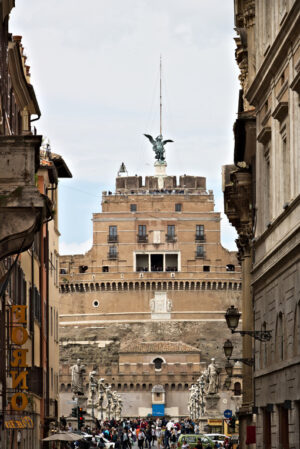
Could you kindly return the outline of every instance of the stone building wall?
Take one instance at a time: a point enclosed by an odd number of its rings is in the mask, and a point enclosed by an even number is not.
[[[102,212],[93,214],[93,246],[85,255],[60,256],[60,350],[61,372],[60,379],[63,399],[70,384],[70,367],[78,357],[89,367],[95,365],[102,376],[128,399],[128,413],[133,411],[131,404],[137,394],[135,414],[148,413],[151,402],[145,407],[147,395],[153,386],[159,383],[167,390],[172,413],[187,414],[187,390],[214,356],[221,368],[224,364],[223,344],[229,334],[225,324],[224,313],[229,306],[239,304],[241,289],[241,275],[236,253],[224,249],[220,242],[220,213],[214,211],[214,200],[212,191],[206,191],[206,178],[183,175],[177,182],[176,177],[166,176],[155,176],[146,178],[144,183],[141,177],[118,177],[116,181],[116,193],[104,192],[102,200]],[[153,341],[168,342],[180,342],[193,346],[202,358],[187,361],[184,353],[168,354],[168,362],[172,368],[163,367],[159,376],[153,371],[153,367],[145,368],[150,362],[148,353],[136,354],[131,357],[120,352],[119,347],[127,344]],[[239,356],[239,344],[235,351],[235,357]],[[174,409],[177,400],[181,403],[178,409]],[[144,396],[139,407],[137,402]]]

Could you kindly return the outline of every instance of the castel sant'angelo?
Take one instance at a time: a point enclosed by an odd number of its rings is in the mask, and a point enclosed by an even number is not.
[[[93,246],[86,254],[60,256],[60,375],[62,411],[67,415],[71,406],[67,404],[71,396],[70,368],[79,357],[86,366],[88,385],[88,374],[93,368],[123,396],[123,416],[142,416],[151,413],[151,404],[155,388],[158,384],[164,391],[166,412],[173,416],[186,415],[190,386],[214,357],[220,369],[220,389],[225,378],[223,344],[229,334],[224,317],[225,310],[232,305],[239,306],[241,287],[241,275],[236,253],[223,248],[220,241],[220,213],[214,211],[214,198],[212,190],[207,190],[205,177],[183,175],[178,178],[166,174],[167,163],[161,154],[156,157],[155,174],[144,179],[140,176],[128,176],[125,164],[121,165],[116,181],[115,193],[102,192],[102,212],[93,213]],[[239,356],[239,342],[233,338],[236,343],[236,356]]]

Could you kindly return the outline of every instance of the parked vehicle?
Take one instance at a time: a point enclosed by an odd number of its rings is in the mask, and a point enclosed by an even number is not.
[[[193,449],[196,445],[200,439],[202,443],[204,448],[205,448],[210,445],[213,449],[214,442],[207,436],[203,434],[184,434],[179,436],[178,443],[178,448],[181,448],[182,444],[184,440],[189,444],[190,449]]]
[[[213,433],[211,434],[205,434],[205,436],[209,438],[215,442],[221,443],[223,444],[226,439],[230,441],[230,437],[224,434]]]

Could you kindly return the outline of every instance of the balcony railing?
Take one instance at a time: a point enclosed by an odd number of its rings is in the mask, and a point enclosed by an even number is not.
[[[118,241],[118,235],[108,235],[107,238],[108,243],[117,243]]]
[[[166,239],[166,242],[174,242],[172,243],[176,242],[176,235],[167,234],[165,235]]]
[[[116,252],[112,252],[114,253],[109,252],[108,255],[108,259],[111,260],[116,260],[118,257],[118,253]]]
[[[205,234],[195,234],[195,241],[198,242],[202,242],[206,240]]]
[[[147,234],[143,235],[139,235],[138,233],[137,238],[138,243],[147,243],[148,241],[148,236]]]
[[[204,259],[205,257],[205,252],[200,253],[196,252],[195,254],[195,258],[198,259]]]

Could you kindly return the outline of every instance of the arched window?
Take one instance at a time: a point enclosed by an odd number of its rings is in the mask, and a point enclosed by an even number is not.
[[[276,334],[276,345],[277,357],[277,361],[279,361],[283,360],[284,356],[284,339],[283,320],[283,315],[281,311],[278,315],[277,319]]]
[[[294,355],[296,355],[300,354],[300,302],[298,302],[298,303],[296,306],[294,322],[294,332],[293,351]]]
[[[261,353],[262,367],[266,368],[268,361],[267,353],[268,347],[267,342],[261,342]],[[266,322],[264,322],[262,326],[262,331],[266,331],[267,327]]]
[[[162,364],[164,361],[160,358],[155,358],[153,361],[153,362],[155,366],[155,370],[161,370],[162,368]]]
[[[236,396],[240,396],[242,394],[241,390],[241,386],[240,382],[235,382],[234,385],[234,395]]]

